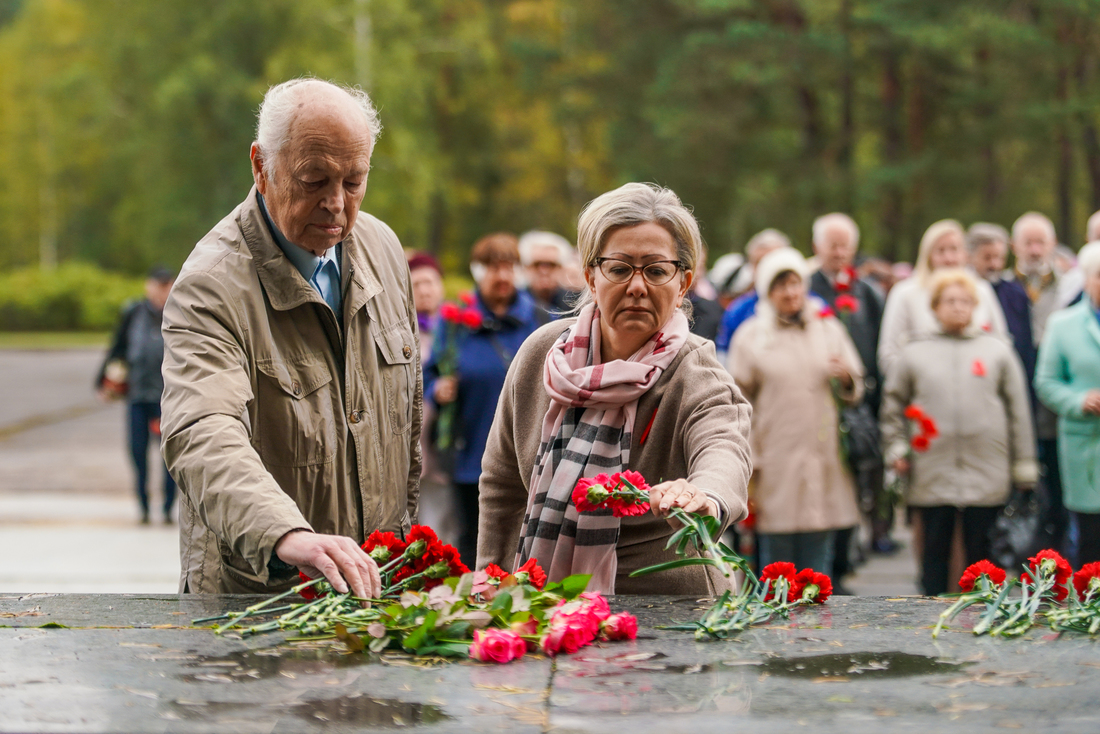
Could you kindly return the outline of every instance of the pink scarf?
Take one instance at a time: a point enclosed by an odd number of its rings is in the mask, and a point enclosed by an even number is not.
[[[572,574],[592,574],[589,589],[614,594],[620,521],[609,512],[579,514],[569,499],[578,479],[624,470],[629,466],[631,439],[639,398],[655,384],[686,341],[689,331],[687,319],[679,309],[630,359],[600,363],[600,314],[593,304],[581,310],[577,322],[561,336],[546,356],[544,386],[552,401],[543,422],[540,446],[529,485],[529,499],[516,560],[516,568],[532,557],[547,571],[549,580],[557,581]]]

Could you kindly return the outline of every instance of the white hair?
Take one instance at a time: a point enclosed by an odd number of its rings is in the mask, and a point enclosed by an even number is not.
[[[1100,271],[1100,241],[1093,241],[1082,248],[1077,255],[1077,262],[1078,266],[1086,276],[1091,276]]]
[[[1052,241],[1057,242],[1057,237],[1056,230],[1052,221],[1046,216],[1038,212],[1030,211],[1020,216],[1014,223],[1012,227],[1012,237],[1015,242],[1020,238],[1023,227],[1032,222],[1036,222],[1040,224],[1047,230]]]
[[[533,261],[535,249],[541,247],[554,247],[558,253],[557,261],[559,265],[564,265],[570,262],[575,253],[571,244],[562,236],[552,232],[544,231],[529,231],[521,236],[518,242],[518,246],[521,262],[524,266],[530,266]]]
[[[269,88],[259,108],[256,132],[256,143],[269,168],[273,167],[281,151],[289,140],[291,126],[302,103],[304,96],[322,89],[336,90],[345,94],[349,102],[361,112],[367,127],[372,150],[382,128],[378,113],[367,93],[357,87],[350,87],[308,77],[303,77],[284,82]]]
[[[763,247],[769,246],[776,247],[791,247],[792,244],[789,238],[782,232],[773,228],[768,228],[754,235],[747,243],[745,247],[745,253],[750,256],[756,251]]]
[[[860,230],[853,218],[843,212],[833,212],[816,218],[812,226],[812,239],[815,246],[822,242],[829,227],[838,225],[846,229],[850,235],[852,247],[858,249],[860,237]]]

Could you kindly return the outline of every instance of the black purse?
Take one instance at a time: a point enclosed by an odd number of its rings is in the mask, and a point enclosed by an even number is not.
[[[843,408],[840,412],[841,429],[846,445],[846,454],[849,466],[853,474],[857,474],[868,465],[882,462],[882,451],[879,426],[869,406],[865,402],[857,406]]]
[[[1047,522],[1049,510],[1044,493],[1039,486],[1031,491],[1014,490],[990,533],[991,560],[999,566],[1009,570],[1019,569],[1028,559],[1039,551],[1051,547],[1053,536]]]

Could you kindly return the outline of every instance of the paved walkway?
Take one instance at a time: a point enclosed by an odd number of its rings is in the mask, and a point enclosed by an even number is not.
[[[175,526],[140,526],[125,443],[123,404],[98,404],[90,388],[102,352],[84,349],[65,351],[28,351],[0,350],[0,560],[0,592],[175,593],[178,577],[178,532]],[[892,596],[917,593],[914,582],[915,568],[907,546],[891,557],[874,556],[845,584],[857,594]],[[153,507],[160,497],[160,476],[154,472]],[[905,529],[900,527],[896,537],[908,546]]]

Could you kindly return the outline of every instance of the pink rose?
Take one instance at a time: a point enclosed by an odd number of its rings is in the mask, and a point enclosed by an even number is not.
[[[555,656],[562,652],[572,654],[594,641],[596,634],[586,622],[586,618],[559,615],[554,618],[540,641],[540,646],[546,655]]]
[[[489,628],[481,630],[475,630],[472,643],[469,650],[470,658],[483,662],[506,663],[522,657],[526,651],[526,644],[520,636],[511,630]]]
[[[601,629],[602,636],[608,640],[632,640],[636,639],[638,626],[636,617],[627,613],[618,613],[610,616],[602,622]]]
[[[592,614],[598,618],[601,622],[610,616],[610,609],[606,599],[597,592],[584,592],[580,594],[580,598],[588,602],[586,606],[590,609]]]

